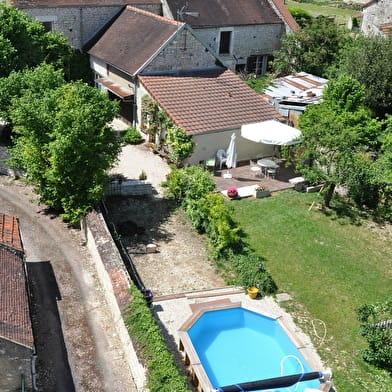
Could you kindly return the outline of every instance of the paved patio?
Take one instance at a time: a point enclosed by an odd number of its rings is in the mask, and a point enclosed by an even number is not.
[[[216,185],[218,191],[223,191],[228,189],[229,187],[234,186],[238,188],[261,184],[268,187],[271,192],[273,192],[292,188],[295,186],[289,182],[289,179],[300,176],[294,171],[293,167],[285,167],[284,163],[281,163],[279,170],[275,178],[267,177],[263,175],[255,177],[253,173],[251,173],[250,168],[249,161],[244,162],[238,162],[237,167],[229,170],[223,166],[221,171],[218,167],[213,170],[214,178]],[[230,173],[233,178],[224,178],[224,174]]]

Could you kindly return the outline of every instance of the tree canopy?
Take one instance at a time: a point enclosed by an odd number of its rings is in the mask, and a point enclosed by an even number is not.
[[[365,93],[364,87],[354,79],[346,75],[341,76],[330,82],[323,96],[322,104],[311,106],[300,116],[299,127],[303,134],[303,142],[297,148],[297,169],[311,182],[325,181],[327,188],[324,200],[325,206],[329,205],[336,185],[345,184],[357,171],[359,163],[365,161],[367,166],[373,165],[373,152],[379,148],[381,129],[381,122],[371,118],[370,112],[363,104]],[[367,186],[370,186],[370,179],[363,179]]]
[[[13,163],[26,171],[28,181],[35,186],[42,202],[50,207],[62,212],[63,219],[75,223],[93,207],[96,202],[102,198],[107,181],[107,171],[116,160],[120,149],[120,143],[107,124],[118,113],[118,105],[97,89],[87,86],[79,81],[62,85],[53,89],[38,92],[27,90],[18,98],[13,100],[10,115],[16,135],[14,146],[11,150]]]
[[[303,71],[320,76],[325,76],[329,67],[335,62],[339,54],[340,49],[344,46],[347,35],[345,31],[332,21],[325,17],[319,17],[313,19],[302,28],[291,34],[286,35],[282,40],[282,48],[274,53],[274,57],[273,68],[276,73],[290,74],[290,73]]]
[[[359,36],[355,39],[351,40],[349,45],[346,46],[342,53],[337,73],[345,73],[350,75],[366,87],[366,105],[373,110],[377,116],[383,117],[387,114],[392,114],[392,36],[387,38],[374,36],[370,37]]]
[[[61,34],[57,32],[45,32],[44,27],[40,22],[29,18],[26,14],[12,7],[0,5],[0,77],[8,76],[11,71],[17,71],[34,67],[44,62],[51,64],[58,68],[62,68],[72,54],[72,50],[65,37]]]

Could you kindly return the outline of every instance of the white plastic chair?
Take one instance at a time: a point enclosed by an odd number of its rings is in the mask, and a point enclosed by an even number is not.
[[[250,160],[250,170],[253,176],[258,177],[256,176],[261,176],[262,170],[262,168],[254,161]]]
[[[226,163],[227,159],[227,155],[225,150],[221,149],[217,151],[216,156],[220,169],[221,171],[222,167],[222,164]]]

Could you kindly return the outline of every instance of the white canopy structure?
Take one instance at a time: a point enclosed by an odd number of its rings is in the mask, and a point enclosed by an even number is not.
[[[267,121],[243,125],[241,128],[241,136],[246,139],[259,143],[274,145],[293,145],[301,142],[301,131],[295,128],[274,120]]]

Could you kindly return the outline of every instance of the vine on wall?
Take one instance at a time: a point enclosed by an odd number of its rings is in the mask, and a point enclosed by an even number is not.
[[[152,100],[149,96],[145,95],[142,99],[142,121],[141,130],[147,134],[149,139],[148,139],[154,149],[161,150],[165,153],[171,162],[180,167],[182,161],[191,155],[194,150],[194,143],[191,137],[186,134],[181,128],[177,127],[169,117],[165,110],[161,109],[156,101]]]

